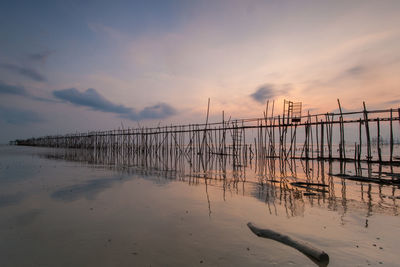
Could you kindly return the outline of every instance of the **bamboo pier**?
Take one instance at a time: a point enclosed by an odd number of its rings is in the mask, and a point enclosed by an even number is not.
[[[329,160],[363,162],[391,165],[400,165],[400,159],[398,150],[400,126],[400,108],[394,108],[378,110],[367,110],[364,102],[362,111],[344,112],[338,99],[339,113],[301,114],[301,103],[295,103],[285,100],[283,113],[279,115],[274,115],[274,103],[267,102],[263,117],[246,119],[226,119],[223,111],[221,122],[209,122],[209,102],[208,104],[206,122],[199,124],[176,125],[152,127],[142,127],[60,135],[55,135],[12,141],[11,144],[18,145],[66,148],[91,149],[97,151],[106,151],[139,157],[144,159],[154,157],[176,158],[183,157],[190,161],[197,157],[206,158],[212,156],[228,157],[237,166],[244,165],[249,159],[258,161],[270,158],[277,158],[283,160],[295,159],[308,160]]]

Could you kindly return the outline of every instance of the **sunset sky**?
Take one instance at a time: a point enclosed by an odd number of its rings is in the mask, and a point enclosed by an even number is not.
[[[44,135],[131,127],[204,122],[208,98],[211,99],[211,121],[220,120],[222,111],[235,118],[261,117],[267,100],[275,100],[277,112],[281,112],[283,99],[303,102],[303,109],[312,113],[332,111],[337,108],[337,97],[346,110],[361,109],[364,100],[369,108],[400,107],[400,1],[147,1],[10,1],[4,0],[0,9],[0,144],[13,139]]]

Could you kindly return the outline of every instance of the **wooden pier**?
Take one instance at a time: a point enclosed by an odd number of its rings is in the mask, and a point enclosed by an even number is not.
[[[98,151],[111,151],[125,155],[137,156],[144,159],[154,157],[176,158],[183,157],[192,162],[196,157],[206,158],[214,155],[228,158],[237,166],[243,165],[249,160],[259,161],[267,158],[315,160],[331,160],[363,162],[393,165],[400,165],[400,161],[398,148],[400,127],[400,108],[394,108],[378,110],[368,110],[364,102],[362,110],[354,112],[343,112],[338,99],[339,112],[335,113],[311,114],[301,115],[301,105],[285,100],[283,114],[279,115],[274,115],[274,104],[267,103],[263,118],[226,120],[223,111],[221,122],[209,123],[209,104],[207,111],[206,122],[202,124],[192,124],[133,128],[49,136],[12,141],[11,143],[17,145],[69,148],[90,149]]]

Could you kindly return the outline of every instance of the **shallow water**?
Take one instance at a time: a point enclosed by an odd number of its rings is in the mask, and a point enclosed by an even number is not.
[[[363,183],[333,177],[329,173],[341,173],[354,174],[358,170],[352,165],[305,163],[299,161],[283,166],[278,163],[253,162],[243,166],[233,166],[228,162],[214,161],[188,164],[184,159],[164,162],[145,162],[114,155],[106,157],[87,151],[2,146],[0,152],[0,266],[316,266],[314,262],[297,250],[272,240],[257,237],[245,226],[250,220],[260,227],[274,230],[310,244],[328,253],[330,259],[329,266],[398,266],[398,251],[400,232],[399,207],[400,195],[398,186]],[[400,173],[399,169],[386,167],[381,170],[375,166],[361,166],[363,174],[387,176],[389,172]],[[327,186],[319,188],[303,188],[290,183],[299,181],[319,183]]]

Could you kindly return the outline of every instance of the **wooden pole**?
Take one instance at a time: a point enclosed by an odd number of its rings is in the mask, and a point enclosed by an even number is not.
[[[363,109],[364,115],[364,121],[366,130],[367,144],[367,159],[369,162],[372,158],[371,151],[371,149],[370,132],[369,131],[368,114],[365,103],[363,100],[363,105],[364,111]]]
[[[324,159],[324,125],[322,120],[321,119],[320,129],[321,127],[320,132],[321,130],[320,137],[320,143],[321,147],[320,148],[320,158],[323,159]]]
[[[358,154],[358,160],[360,163],[361,158],[362,144],[362,121],[360,117],[359,122],[359,139]]]
[[[339,99],[337,99],[338,104],[340,113],[340,145],[339,143],[340,159],[342,160],[346,158],[345,151],[345,144],[344,131],[343,114],[341,106]]]
[[[378,117],[377,120],[377,146],[378,154],[379,162],[382,162],[381,148],[380,145],[380,121]]]
[[[394,110],[390,109],[390,162],[394,161],[393,160],[393,111]]]

